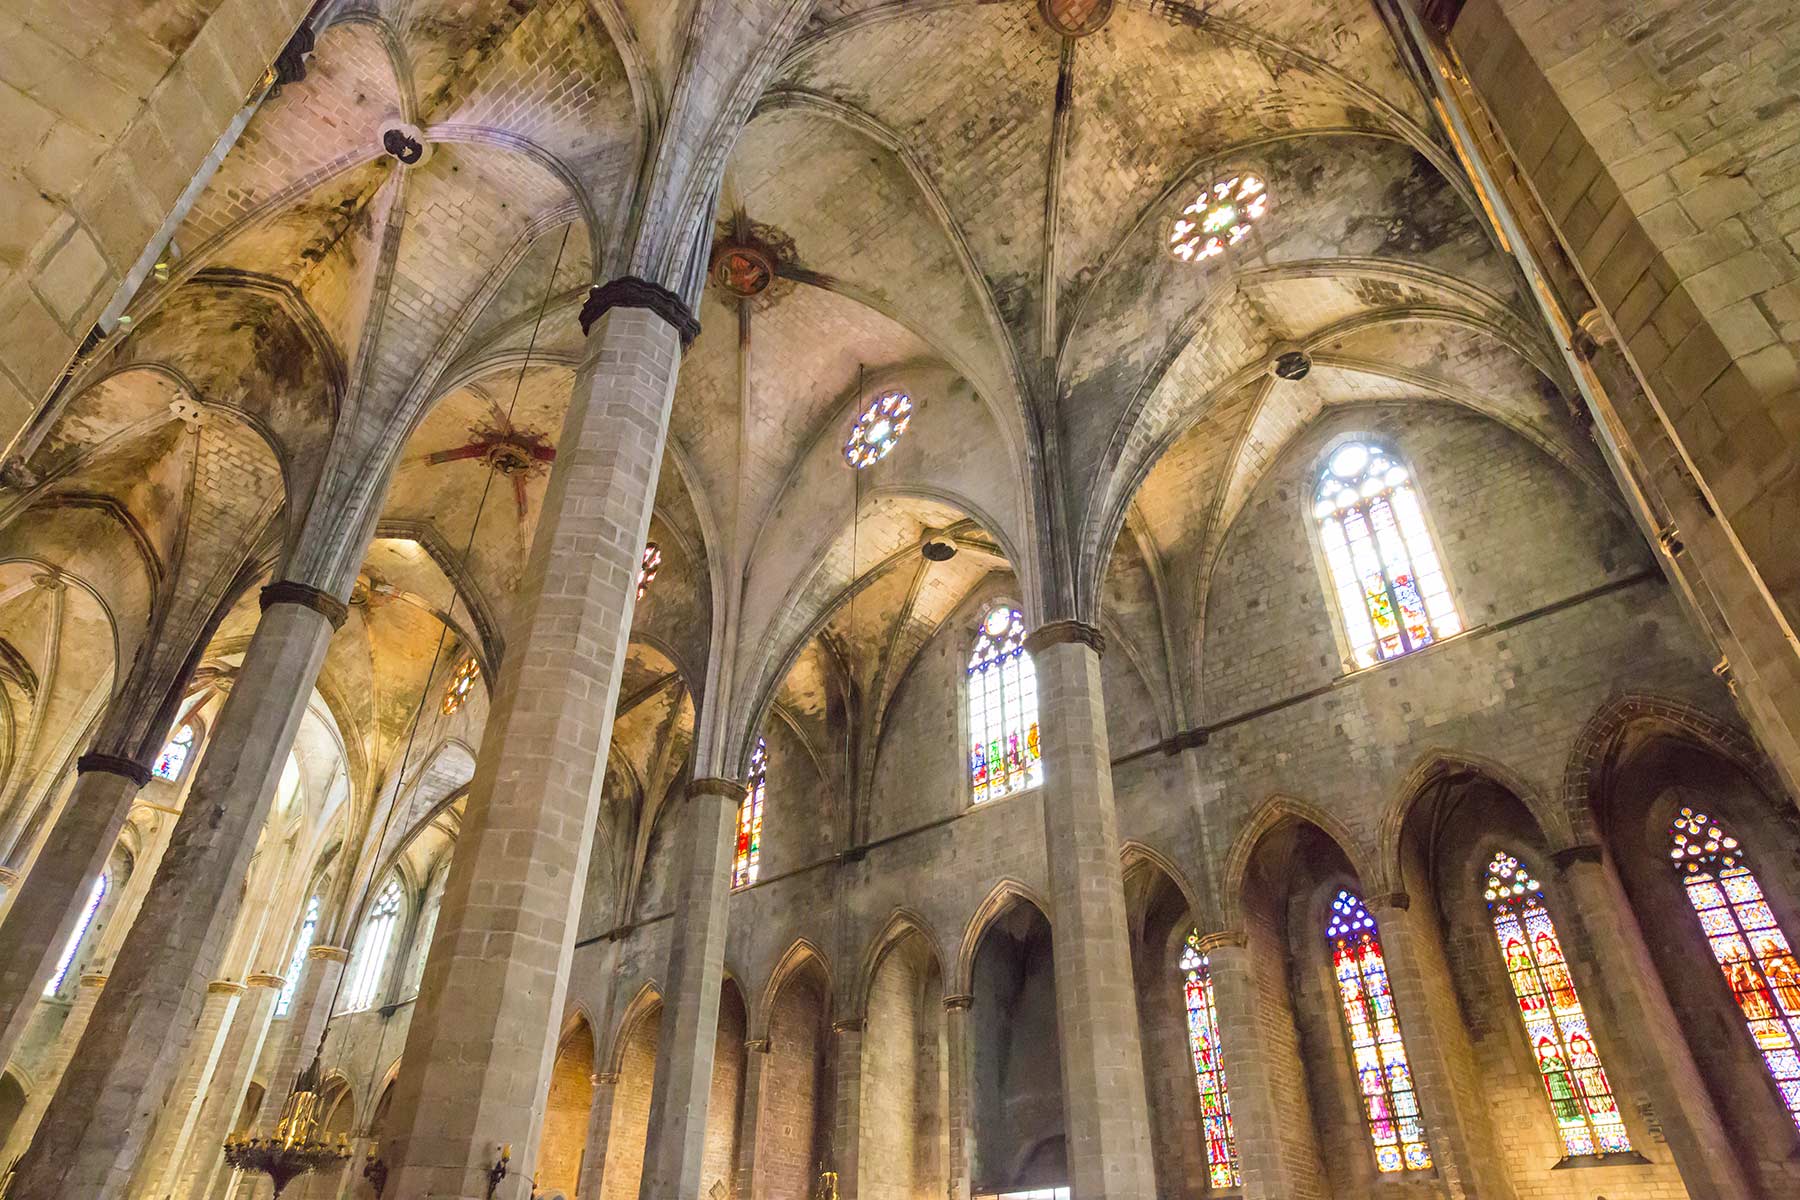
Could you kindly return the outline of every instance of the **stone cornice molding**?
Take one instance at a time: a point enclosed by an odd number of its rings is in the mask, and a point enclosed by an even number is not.
[[[593,1079],[596,1085],[607,1086],[616,1085],[620,1079],[620,1073],[612,1071],[604,1071],[594,1074]]]
[[[219,979],[209,982],[207,989],[208,995],[240,995],[246,991],[246,984],[232,980]]]
[[[348,962],[350,955],[348,948],[322,944],[310,947],[307,952],[307,958],[311,959],[344,962]]]
[[[966,1011],[971,1008],[975,998],[972,994],[953,994],[942,997],[942,1005],[947,1012]]]
[[[1208,954],[1217,949],[1224,948],[1243,948],[1247,946],[1247,934],[1239,930],[1225,930],[1202,935],[1198,940],[1196,949],[1203,954]]]
[[[595,286],[591,289],[579,317],[584,337],[605,313],[616,307],[640,308],[652,312],[677,332],[684,352],[700,333],[699,321],[679,296],[658,284],[637,276],[625,275]]]
[[[244,983],[249,987],[264,988],[279,990],[285,988],[287,981],[283,976],[271,973],[255,973],[246,976]]]
[[[145,787],[153,776],[150,768],[125,757],[96,752],[90,752],[79,757],[77,761],[77,774],[101,772],[117,775],[132,781],[140,788]]]
[[[1087,623],[1075,620],[1056,620],[1041,625],[1026,636],[1023,644],[1027,652],[1034,655],[1054,645],[1078,643],[1088,646],[1097,655],[1103,654],[1105,649],[1105,638],[1099,629]]]
[[[863,1033],[865,1028],[865,1021],[861,1018],[847,1018],[834,1021],[831,1027],[833,1033]]]
[[[1597,844],[1580,844],[1551,852],[1550,856],[1553,864],[1558,870],[1565,870],[1574,865],[1582,863],[1602,863],[1604,856],[1602,847]]]
[[[744,1044],[746,1050],[751,1052],[765,1054],[769,1053],[771,1049],[771,1040],[767,1037],[748,1039]]]
[[[79,979],[79,986],[96,988],[101,987],[108,981],[108,974],[96,972],[81,975]]]
[[[348,604],[329,593],[307,584],[289,580],[277,580],[264,587],[259,594],[260,609],[265,612],[274,604],[293,604],[308,608],[325,616],[335,630],[342,628],[348,616]]]
[[[717,777],[700,777],[692,780],[688,787],[688,796],[693,797],[714,796],[726,799],[735,804],[741,804],[747,793],[747,786],[740,782]]]

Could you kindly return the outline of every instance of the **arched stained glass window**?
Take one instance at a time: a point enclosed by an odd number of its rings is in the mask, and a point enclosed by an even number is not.
[[[763,811],[766,788],[767,753],[765,739],[759,736],[750,761],[750,770],[745,796],[739,807],[733,867],[733,888],[741,888],[755,882],[758,875],[763,824]]]
[[[1789,941],[1775,917],[1737,839],[1710,816],[1684,807],[1672,825],[1670,857],[1682,874],[1682,882],[1724,976],[1792,1118],[1800,1126],[1800,969]]]
[[[970,768],[974,802],[1022,791],[1042,782],[1041,746],[1039,738],[1037,685],[1034,665],[1023,645],[1025,631],[1023,615],[1016,609],[1002,603],[986,612],[967,669],[970,731]]]
[[[88,899],[58,961],[56,969],[46,985],[43,994],[47,997],[56,995],[63,984],[109,886],[109,874],[103,871],[93,885]]]
[[[453,715],[460,710],[470,695],[480,674],[479,662],[471,655],[456,668],[446,688],[441,705],[441,710],[444,715]]]
[[[343,1011],[353,1011],[366,1008],[375,1002],[396,933],[403,901],[403,892],[398,876],[390,879],[376,898],[367,918],[351,964],[351,981],[346,991]]]
[[[640,569],[636,584],[636,598],[642,601],[657,576],[663,557],[658,544],[652,541],[646,543],[640,562]]]
[[[179,781],[194,745],[196,732],[191,723],[184,723],[167,742],[152,766],[152,772],[157,777],[170,782]]]
[[[1404,655],[1463,629],[1408,470],[1392,452],[1374,443],[1357,441],[1338,446],[1318,478],[1313,508],[1336,599],[1357,667]]]
[[[320,898],[316,894],[309,899],[282,990],[278,998],[275,1010],[275,1017],[285,1017],[290,1010],[306,960],[308,952],[315,938],[320,914]]]
[[[1615,1098],[1603,1067],[1539,883],[1514,856],[1501,851],[1488,864],[1485,883],[1487,905],[1533,1055],[1547,1091],[1551,1110],[1569,1156],[1587,1156],[1629,1152],[1632,1148]]]
[[[1364,1104],[1379,1172],[1430,1169],[1432,1161],[1391,990],[1376,922],[1356,895],[1344,889],[1337,894],[1326,933],[1350,1045],[1352,1064]]]
[[[1215,994],[1207,956],[1200,952],[1198,931],[1189,932],[1178,965],[1183,975],[1189,1041],[1200,1095],[1203,1133],[1208,1164],[1210,1185],[1213,1189],[1240,1187],[1242,1182],[1220,1042]]]

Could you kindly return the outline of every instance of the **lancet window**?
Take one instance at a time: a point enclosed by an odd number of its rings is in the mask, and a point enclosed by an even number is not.
[[[1189,1042],[1200,1096],[1202,1129],[1208,1164],[1210,1186],[1215,1189],[1239,1187],[1242,1183],[1221,1046],[1216,1001],[1208,957],[1200,951],[1198,931],[1189,932],[1177,966],[1182,973]]]
[[[992,608],[983,617],[967,669],[970,736],[969,766],[975,803],[1031,788],[1042,782],[1042,770],[1036,674],[1031,656],[1024,648],[1025,625],[1021,611],[1003,603]]]
[[[1431,1169],[1432,1161],[1376,923],[1358,896],[1344,889],[1337,894],[1326,931],[1358,1089],[1361,1094],[1378,1170],[1383,1173]]]

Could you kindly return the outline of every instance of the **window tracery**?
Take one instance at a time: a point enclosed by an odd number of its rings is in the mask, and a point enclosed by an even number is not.
[[[274,1015],[278,1018],[287,1016],[291,1008],[301,973],[304,969],[307,955],[315,938],[320,915],[320,898],[316,894],[309,899],[286,976],[286,980],[277,1001]]]
[[[351,982],[345,994],[343,1011],[355,1011],[369,1007],[376,999],[395,935],[403,902],[403,892],[400,879],[395,875],[384,887],[372,905],[351,965]]]
[[[1800,1126],[1800,967],[1787,936],[1777,920],[1738,840],[1712,817],[1683,806],[1670,831],[1670,858],[1681,873],[1683,886],[1722,973],[1792,1119]]]
[[[1586,1156],[1630,1152],[1631,1144],[1539,883],[1515,856],[1502,851],[1496,854],[1487,867],[1484,893],[1494,930],[1538,1070],[1544,1083],[1552,1113],[1569,1156]]]
[[[1169,253],[1181,262],[1196,263],[1215,257],[1244,240],[1267,212],[1270,198],[1265,181],[1253,172],[1241,172],[1218,180],[1203,189],[1171,222],[1168,238]]]
[[[43,995],[47,997],[55,996],[61,989],[73,964],[82,942],[89,930],[108,888],[110,880],[108,872],[102,872],[95,881],[87,901],[58,961],[56,969],[44,988]]]
[[[1355,1074],[1363,1102],[1378,1170],[1383,1173],[1431,1169],[1432,1162],[1375,920],[1355,893],[1341,889],[1333,902],[1331,919],[1326,930]]]
[[[738,814],[733,870],[733,889],[740,888],[755,882],[759,871],[766,779],[767,756],[765,739],[759,736],[751,757],[745,797],[741,802]]]
[[[446,687],[441,706],[442,713],[447,716],[452,715],[459,711],[471,693],[480,673],[479,663],[472,654],[457,667]]]
[[[1463,629],[1408,469],[1388,449],[1371,442],[1354,441],[1334,449],[1318,478],[1313,509],[1336,598],[1357,668],[1404,655]]]
[[[1034,787],[1043,782],[1035,668],[1029,653],[1024,648],[1025,626],[1021,611],[1001,603],[984,614],[967,668],[970,733],[970,771],[975,803]]]
[[[646,543],[641,559],[636,585],[636,597],[639,601],[644,598],[655,579],[662,563],[662,554],[659,546],[654,540]]]
[[[1189,933],[1177,965],[1183,974],[1188,1036],[1200,1095],[1202,1127],[1211,1187],[1216,1189],[1239,1187],[1242,1183],[1219,1034],[1216,999],[1207,956],[1200,951],[1198,930]]]
[[[152,766],[152,773],[158,778],[171,782],[179,782],[192,751],[197,733],[192,723],[183,723],[165,745]]]
[[[853,468],[861,469],[872,465],[888,455],[909,426],[914,406],[908,394],[901,391],[889,391],[877,397],[859,417],[844,448],[845,458]]]

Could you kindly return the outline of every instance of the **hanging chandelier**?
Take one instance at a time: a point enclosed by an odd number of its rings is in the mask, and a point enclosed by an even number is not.
[[[348,1159],[351,1153],[345,1135],[339,1134],[335,1143],[318,1133],[319,1063],[317,1058],[300,1074],[285,1104],[276,1131],[272,1137],[234,1136],[226,1140],[223,1153],[228,1164],[235,1169],[263,1174],[271,1178],[277,1198],[294,1178]]]

